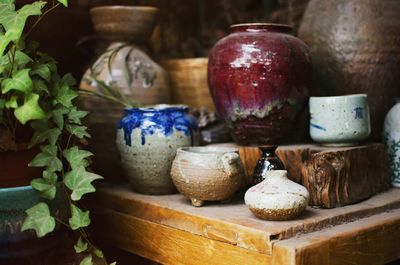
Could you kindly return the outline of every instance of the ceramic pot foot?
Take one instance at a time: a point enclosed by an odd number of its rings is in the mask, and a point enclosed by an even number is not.
[[[228,198],[220,201],[222,204],[227,204],[231,202],[233,198],[233,196],[232,196]]]
[[[200,207],[204,205],[204,201],[203,200],[199,200],[197,199],[191,198],[191,202],[193,206],[198,207]]]

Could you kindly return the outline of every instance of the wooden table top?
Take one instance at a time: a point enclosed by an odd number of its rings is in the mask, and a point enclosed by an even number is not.
[[[379,231],[373,235],[376,240],[396,236],[400,237],[400,189],[392,189],[357,204],[331,209],[308,208],[303,215],[293,221],[267,221],[258,219],[248,210],[241,196],[229,203],[208,203],[204,206],[198,208],[191,206],[190,201],[179,194],[158,196],[144,195],[133,192],[128,185],[100,186],[97,193],[91,200],[91,205],[94,209],[95,217],[95,226],[103,230],[112,227],[120,232],[106,233],[100,237],[126,250],[166,264],[205,264],[201,262],[197,263],[185,262],[189,257],[184,255],[180,262],[181,255],[176,257],[174,262],[169,261],[174,253],[154,254],[155,249],[159,249],[152,240],[146,243],[142,242],[139,248],[132,239],[141,240],[145,237],[153,237],[156,241],[160,234],[154,231],[167,233],[172,238],[179,235],[199,240],[204,244],[213,244],[212,258],[216,257],[214,252],[216,244],[229,253],[229,248],[245,260],[254,258],[254,263],[248,264],[276,264],[272,262],[284,262],[279,264],[319,264],[310,262],[310,257],[314,260],[318,260],[317,255],[300,259],[298,255],[302,250],[307,253],[318,246],[328,248],[334,242],[333,238],[340,238],[341,234],[345,243],[350,245],[352,236],[363,235],[360,231]],[[400,247],[390,246],[379,255],[379,260],[386,262],[400,257]],[[360,242],[353,248],[356,252],[356,247],[368,248],[367,242]],[[379,233],[380,227],[389,227],[385,233]],[[234,263],[240,260],[233,259],[231,264],[243,264],[247,263]],[[128,234],[132,234],[131,239],[124,238]],[[196,248],[190,244],[186,248],[188,252],[191,247]],[[392,228],[395,233],[387,234]],[[173,240],[183,240],[179,237]],[[369,257],[368,261],[374,260]]]

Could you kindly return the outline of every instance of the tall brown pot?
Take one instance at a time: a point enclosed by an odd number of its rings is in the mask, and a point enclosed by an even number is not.
[[[312,56],[314,73],[314,86],[310,95],[337,95],[359,93],[368,93],[372,125],[372,134],[374,139],[379,139],[385,115],[392,105],[392,99],[400,94],[400,0],[386,0],[382,1],[370,0],[311,0],[306,10],[299,32],[299,37],[309,45]]]

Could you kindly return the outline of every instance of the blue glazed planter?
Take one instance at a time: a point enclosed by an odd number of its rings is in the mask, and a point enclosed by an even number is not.
[[[58,237],[54,232],[52,235],[39,239],[38,239],[33,231],[28,231],[20,232],[22,224],[26,216],[25,211],[41,201],[41,200],[34,189],[30,186],[22,186],[24,187],[6,188],[0,188],[0,263],[7,261],[13,261],[35,255],[46,251],[57,246],[58,240],[54,240]],[[56,199],[50,206],[50,208],[60,208],[53,205],[55,204],[59,205],[60,201]],[[53,214],[60,214],[52,211]],[[59,232],[59,227],[57,229]]]
[[[167,194],[176,192],[170,176],[171,165],[176,154],[176,150],[181,147],[197,145],[197,125],[196,120],[192,116],[188,114],[188,107],[179,105],[157,105],[152,107],[127,109],[123,117],[118,124],[116,143],[121,156],[122,165],[125,175],[130,182],[134,190],[146,194]]]

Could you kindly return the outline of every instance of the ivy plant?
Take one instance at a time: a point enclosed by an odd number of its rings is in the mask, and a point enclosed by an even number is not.
[[[79,202],[86,194],[96,191],[92,181],[103,178],[88,170],[92,154],[80,147],[90,136],[87,127],[82,124],[82,120],[88,113],[79,109],[75,102],[78,95],[73,77],[69,74],[61,76],[57,69],[57,63],[54,59],[38,50],[38,44],[27,40],[32,29],[43,17],[47,13],[61,5],[68,6],[67,0],[52,1],[51,6],[43,13],[47,2],[39,1],[27,4],[16,10],[14,0],[0,0],[0,134],[8,136],[0,142],[0,151],[12,148],[3,143],[18,142],[17,132],[23,126],[30,126],[33,132],[30,139],[29,148],[36,146],[40,147],[40,151],[28,166],[43,168],[42,177],[31,182],[31,186],[45,199],[26,211],[27,216],[22,226],[22,231],[33,229],[39,237],[43,237],[54,230],[57,222],[68,227],[77,233],[78,240],[74,247],[76,253],[86,253],[80,265],[91,265],[94,255],[101,259],[107,264],[101,251],[95,247],[89,239],[85,228],[90,225],[89,211],[80,208]],[[52,215],[47,202],[55,199],[58,192],[65,193],[69,207],[69,217],[64,221]],[[33,26],[27,30],[26,22],[30,16],[33,20]]]

